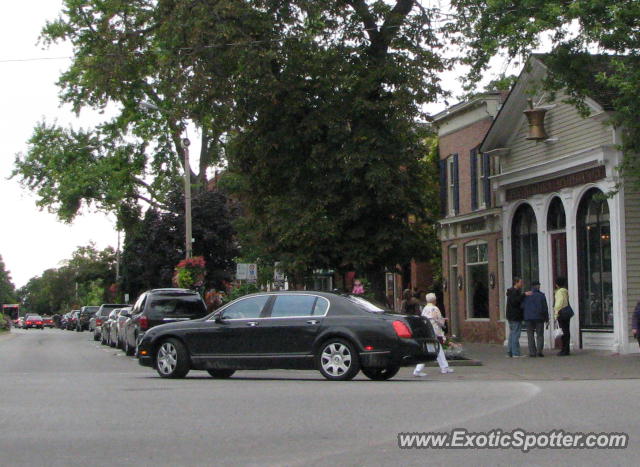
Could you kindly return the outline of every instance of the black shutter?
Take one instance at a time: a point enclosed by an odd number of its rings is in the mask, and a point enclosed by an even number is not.
[[[477,171],[477,150],[473,149],[470,153],[470,163],[471,195],[471,209],[474,211],[478,209],[478,202]]]
[[[439,160],[439,171],[440,193],[440,209],[442,217],[446,217],[447,213],[447,160]]]
[[[458,214],[460,210],[459,195],[459,167],[458,154],[453,154],[453,165],[454,163],[453,172],[453,180],[454,188],[453,186],[454,191],[453,196],[454,194],[454,210],[455,214]]]
[[[492,203],[491,202],[491,198],[490,173],[490,157],[488,153],[482,154],[483,160],[483,168],[484,178],[483,176],[485,202],[486,208],[490,208]]]

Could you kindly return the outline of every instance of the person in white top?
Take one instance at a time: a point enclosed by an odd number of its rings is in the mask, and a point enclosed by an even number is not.
[[[422,316],[429,319],[436,335],[441,342],[443,341],[445,335],[442,328],[448,318],[444,318],[436,305],[436,295],[430,292],[426,297],[427,303],[422,311]],[[441,373],[452,373],[454,370],[448,365],[442,345],[440,345],[439,354],[438,352],[437,360],[440,367]],[[427,375],[423,372],[425,364],[418,364],[412,374],[417,377],[423,377]]]

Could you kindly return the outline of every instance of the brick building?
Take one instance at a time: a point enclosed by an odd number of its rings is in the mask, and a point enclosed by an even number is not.
[[[505,337],[502,260],[501,211],[495,204],[490,178],[498,169],[499,161],[491,157],[490,153],[481,154],[479,147],[490,128],[504,98],[503,93],[495,92],[486,94],[456,105],[438,114],[434,118],[439,137],[441,206],[440,237],[442,247],[444,303],[449,317],[451,333],[471,342],[487,342],[502,343]]]

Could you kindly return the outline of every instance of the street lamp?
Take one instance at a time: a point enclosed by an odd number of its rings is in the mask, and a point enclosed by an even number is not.
[[[189,153],[190,140],[186,137],[182,139],[182,143],[184,152],[184,180],[185,202],[185,257],[188,259],[192,257],[192,241],[193,243],[192,232],[191,203],[191,189]],[[157,105],[149,102],[143,101],[138,105],[143,109],[147,110],[162,111]]]
[[[182,142],[184,150],[184,168],[185,174],[184,178],[185,200],[185,247],[186,245],[185,255],[187,259],[192,257],[192,230],[191,207],[191,185],[190,174],[189,151],[190,141],[188,138],[184,138]]]

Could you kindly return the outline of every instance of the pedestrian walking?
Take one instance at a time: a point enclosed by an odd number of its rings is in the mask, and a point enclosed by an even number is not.
[[[556,288],[554,296],[554,310],[555,318],[562,332],[562,350],[556,355],[561,356],[566,356],[570,355],[570,320],[573,315],[573,312],[569,304],[569,297],[567,287],[567,280],[563,277],[557,277],[555,286]]]
[[[638,302],[634,311],[632,319],[632,330],[633,336],[638,340],[639,346],[640,344],[640,327],[639,329],[640,321],[640,302]]]
[[[450,368],[443,349],[443,345],[445,338],[443,327],[447,319],[443,317],[436,305],[437,298],[434,293],[429,293],[426,297],[427,304],[425,306],[422,311],[422,315],[430,320],[435,333],[440,343],[437,359],[442,374],[455,372],[452,368]],[[423,377],[427,375],[423,372],[425,365],[423,364],[418,364],[412,374],[417,377]]]
[[[403,292],[403,299],[401,303],[401,312],[402,314],[418,316],[420,315],[420,303],[418,299],[414,295],[410,289],[405,289]]]
[[[529,352],[529,357],[544,357],[543,351],[544,345],[544,327],[546,322],[548,324],[549,317],[548,308],[545,294],[539,290],[540,286],[540,282],[534,281],[532,285],[531,293],[526,296],[523,301],[523,316],[527,326],[527,332]]]
[[[521,334],[523,317],[524,316],[522,306],[526,295],[522,290],[524,284],[522,278],[514,277],[513,282],[513,286],[507,290],[506,294],[507,298],[506,311],[506,315],[509,325],[508,348],[507,353],[508,357],[521,357],[520,343],[519,342]]]

